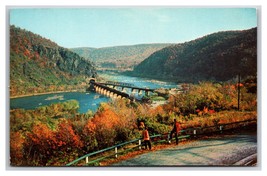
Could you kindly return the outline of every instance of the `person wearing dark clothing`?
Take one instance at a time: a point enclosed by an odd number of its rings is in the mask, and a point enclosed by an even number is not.
[[[173,134],[175,135],[176,143],[177,146],[179,142],[178,135],[179,131],[180,133],[180,123],[175,120],[177,119],[174,119],[174,123],[173,128],[170,134],[169,143],[171,143],[171,141]]]
[[[151,151],[152,146],[151,148],[151,143],[150,138],[147,127],[145,127],[143,131],[143,137],[145,149],[147,149],[147,145]]]

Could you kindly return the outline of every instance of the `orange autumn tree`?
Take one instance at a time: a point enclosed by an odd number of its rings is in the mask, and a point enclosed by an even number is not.
[[[58,126],[56,133],[57,145],[58,149],[62,150],[60,151],[65,151],[69,156],[69,152],[73,152],[74,150],[79,149],[82,147],[83,147],[83,143],[81,142],[80,137],[76,134],[75,133],[71,124],[72,123],[64,119],[62,119]]]
[[[27,162],[30,162],[30,165],[41,165],[45,166],[49,159],[53,157],[54,157],[54,153],[56,148],[57,148],[57,140],[55,134],[55,132],[50,129],[47,125],[42,123],[39,123],[34,125],[33,126],[32,132],[27,133],[27,140],[25,146],[25,148],[28,150],[24,152],[27,153]]]
[[[119,124],[116,128],[117,135],[116,138],[117,143],[122,142],[128,141],[133,139],[139,137],[138,125],[136,108],[139,106],[137,103],[131,102],[125,99],[116,99],[109,103],[109,105],[110,109],[114,112],[116,112],[116,115],[119,116]]]
[[[10,155],[11,165],[17,166],[19,165],[23,165],[23,159],[24,149],[23,147],[25,139],[24,138],[21,133],[22,132],[11,132],[10,135]]]
[[[119,125],[119,116],[111,110],[109,106],[106,104],[102,104],[100,108],[101,108],[101,110],[97,112],[93,118],[92,117],[92,122],[96,125],[95,132],[96,139],[98,143],[98,147],[101,148],[103,148],[114,145],[116,136],[117,135],[115,127]]]
[[[32,131],[27,134],[27,140],[25,146],[25,148],[28,150],[24,152],[28,155],[27,156],[28,164],[33,165],[39,166],[54,165],[62,165],[62,162],[65,163],[70,161],[77,157],[81,150],[80,150],[83,146],[79,136],[75,133],[72,127],[71,123],[64,119],[62,119],[59,123],[57,127],[56,131],[54,131],[47,126],[46,124],[40,123],[34,125]]]
[[[85,124],[81,137],[82,135],[82,140],[84,143],[84,149],[86,153],[97,149],[98,145],[96,137],[96,124],[93,123],[91,119],[87,121],[86,126]]]
[[[87,152],[100,149],[107,147],[115,145],[114,144],[130,140],[132,137],[135,138],[133,131],[137,129],[136,124],[136,117],[130,108],[126,109],[125,103],[116,100],[116,105],[107,103],[102,104],[94,116],[94,117],[88,120],[83,130],[82,138],[84,142],[85,146],[84,147]],[[124,111],[128,109],[128,112]]]
[[[79,135],[75,133],[75,132],[70,121],[65,119],[61,119],[59,123],[55,132],[56,144],[56,148],[54,152],[54,159],[50,160],[49,166],[50,165],[61,165],[71,161],[78,157],[78,155],[82,153],[81,150],[84,145]]]

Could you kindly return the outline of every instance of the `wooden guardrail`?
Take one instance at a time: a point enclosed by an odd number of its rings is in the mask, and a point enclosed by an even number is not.
[[[117,158],[119,154],[132,150],[137,149],[137,147],[140,151],[142,148],[142,140],[143,139],[140,138],[118,144],[98,151],[87,154],[67,164],[66,166],[71,166],[76,164],[80,161],[85,159],[85,165],[89,165],[97,162],[107,158],[113,157]],[[245,126],[256,121],[256,119],[254,120],[249,120],[230,123],[214,125],[214,126],[192,128],[190,128],[182,130],[179,132],[182,134],[184,133],[184,135],[180,135],[177,137],[180,139],[184,139],[192,137],[197,137],[197,135],[203,134],[207,133],[204,131],[211,128],[215,128],[216,129],[211,132],[218,132],[223,133],[224,129],[228,126],[243,123],[243,126]],[[167,142],[169,138],[169,133],[164,133],[166,134],[159,134],[150,136],[151,139],[154,143]],[[105,152],[111,151],[111,150],[115,151],[105,156],[101,156],[91,161],[89,161],[89,157],[92,157],[96,155],[101,154]],[[126,149],[121,150],[123,151],[118,151],[118,149],[123,147],[124,146],[132,144],[134,143],[133,147]]]

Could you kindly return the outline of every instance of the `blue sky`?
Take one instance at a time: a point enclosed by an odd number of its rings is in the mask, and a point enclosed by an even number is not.
[[[220,31],[233,30],[240,30],[252,28],[257,26],[257,14],[256,9],[252,8],[161,8],[155,7],[153,8],[138,7],[134,8],[24,8],[10,9],[10,24],[36,33],[55,42],[61,46],[69,48],[78,47],[101,47],[138,44],[147,43],[179,43],[192,40],[205,35]]]

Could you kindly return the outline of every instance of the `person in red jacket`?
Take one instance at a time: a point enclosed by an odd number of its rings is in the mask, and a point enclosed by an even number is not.
[[[143,137],[145,149],[147,149],[147,145],[151,151],[152,146],[151,148],[151,143],[150,138],[147,127],[145,125],[145,127],[142,134],[143,134]]]
[[[180,123],[176,121],[178,120],[174,119],[174,123],[173,128],[170,134],[169,143],[171,143],[171,141],[173,134],[175,134],[176,144],[177,146],[179,142],[178,135],[179,131],[180,133]]]

